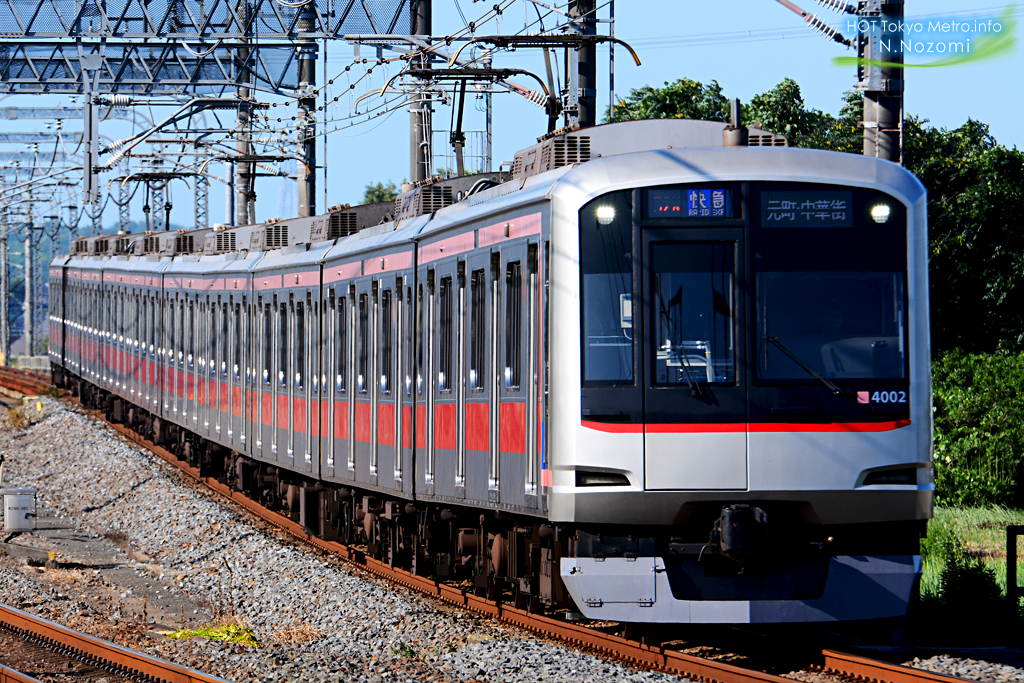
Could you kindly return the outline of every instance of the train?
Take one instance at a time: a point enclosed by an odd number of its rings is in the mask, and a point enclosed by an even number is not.
[[[518,153],[510,170],[406,185],[394,203],[332,207],[323,215],[187,231],[82,237],[50,264],[49,354],[55,383],[199,469],[302,524],[311,535],[356,545],[367,555],[530,610],[628,624],[847,622],[903,616],[921,580],[920,544],[933,504],[926,196],[922,183],[897,164],[864,156],[790,147],[786,138],[758,127],[692,120],[647,120],[555,131]]]

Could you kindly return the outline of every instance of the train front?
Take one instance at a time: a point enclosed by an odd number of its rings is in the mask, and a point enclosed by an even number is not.
[[[874,619],[904,615],[920,577],[919,542],[932,511],[931,414],[925,192],[918,180],[895,164],[853,155],[790,149],[705,148],[647,152],[596,159],[565,174],[552,191],[551,461],[554,472],[550,518],[576,531],[560,574],[575,602],[588,618],[638,622],[764,623]]]

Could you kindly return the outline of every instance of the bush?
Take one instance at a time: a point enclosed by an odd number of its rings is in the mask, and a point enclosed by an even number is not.
[[[933,364],[933,395],[934,401],[936,486],[938,501],[945,505],[972,506],[991,504],[1019,506],[1024,502],[1024,488],[1017,485],[1024,463],[1024,381],[1024,353],[970,354],[955,350],[942,354]]]

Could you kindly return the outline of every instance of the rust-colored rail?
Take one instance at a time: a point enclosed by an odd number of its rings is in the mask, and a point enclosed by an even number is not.
[[[6,629],[23,637],[31,638],[47,647],[84,660],[115,669],[119,674],[137,679],[170,683],[227,683],[223,679],[200,672],[193,669],[126,648],[74,630],[42,618],[5,605],[0,605],[0,621]],[[33,681],[33,678],[10,678],[13,681]]]
[[[0,665],[0,683],[41,683],[38,679],[32,677],[10,668]]]
[[[240,505],[270,524],[323,551],[351,562],[378,576],[448,602],[577,646],[598,651],[620,660],[710,683],[792,683],[792,679],[703,658],[605,633],[580,625],[551,618],[480,597],[461,589],[393,567],[369,557],[355,548],[315,537],[289,518],[267,509],[213,478],[200,476],[198,470],[179,460],[167,450],[154,444],[123,425],[106,421],[98,411],[88,411],[125,437],[153,453],[211,490]],[[891,664],[858,656],[826,650],[822,653],[825,660],[824,668],[873,681],[888,683],[955,683],[963,679]],[[7,380],[0,375],[0,385]]]
[[[857,655],[828,650],[823,650],[824,670],[836,672],[871,681],[883,681],[887,683],[946,683],[967,681],[964,679],[915,668],[893,664]]]
[[[0,366],[0,393],[19,400],[25,396],[35,396],[45,389],[52,386],[46,376],[38,373]]]

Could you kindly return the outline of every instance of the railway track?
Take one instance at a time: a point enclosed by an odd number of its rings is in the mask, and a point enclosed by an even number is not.
[[[85,680],[116,677],[122,680],[140,683],[226,683],[222,679],[99,639],[5,605],[0,605],[0,635],[12,636],[26,643],[30,650],[36,650],[36,655],[30,661],[47,665],[40,674],[52,674],[63,679]],[[7,680],[23,682],[37,680],[24,673],[4,668],[0,673],[0,683]],[[14,648],[4,647],[4,657],[9,656]],[[41,656],[37,653],[41,648],[47,651]]]
[[[53,385],[45,374],[0,366],[0,395],[9,399],[20,400],[26,396],[36,396]]]
[[[680,675],[710,683],[792,683],[792,679],[701,657],[611,634],[586,626],[534,613],[499,601],[478,596],[469,591],[408,572],[367,556],[357,548],[318,538],[308,533],[301,525],[287,517],[262,506],[214,478],[201,476],[199,470],[179,460],[169,451],[149,441],[124,425],[106,421],[100,411],[88,411],[131,441],[148,450],[209,489],[243,507],[266,522],[288,533],[295,538],[326,553],[342,558],[380,577],[450,603],[548,637],[643,667]],[[958,678],[889,663],[853,654],[824,649],[817,670],[843,678],[884,683],[946,683],[965,680]],[[0,370],[0,386],[8,383],[9,374]],[[25,387],[23,376],[14,378]]]

